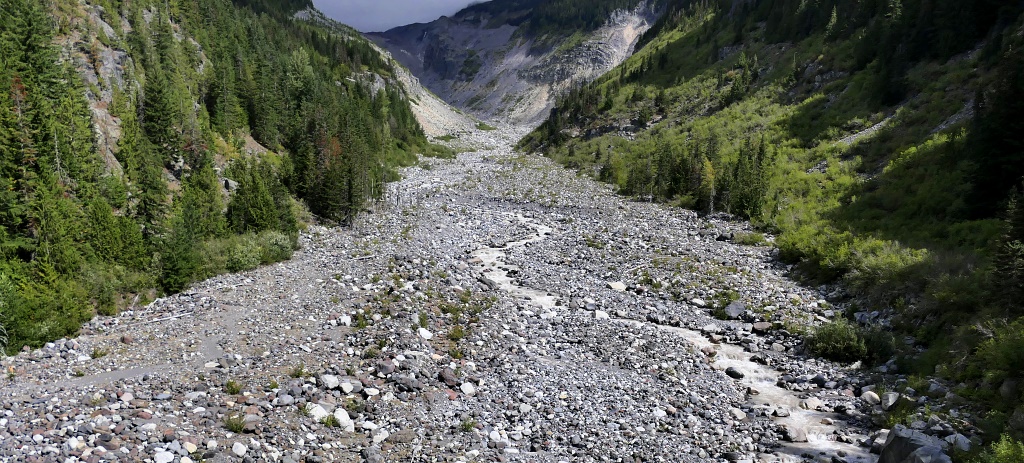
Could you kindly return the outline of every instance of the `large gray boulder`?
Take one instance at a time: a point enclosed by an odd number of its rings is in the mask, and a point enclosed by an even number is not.
[[[898,425],[889,433],[879,458],[879,463],[952,463],[952,459],[943,452],[942,442],[938,439],[927,435],[921,432]]]
[[[746,313],[747,309],[746,305],[744,303],[737,301],[733,301],[727,305],[724,309],[725,314],[731,319],[739,319]]]

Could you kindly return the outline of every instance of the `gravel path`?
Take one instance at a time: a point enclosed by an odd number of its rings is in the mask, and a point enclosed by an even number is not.
[[[874,461],[866,425],[874,403],[858,398],[865,383],[853,370],[801,356],[800,339],[785,330],[794,323],[817,323],[831,315],[826,293],[791,282],[768,248],[735,245],[725,238],[748,225],[698,217],[691,212],[624,200],[605,187],[537,157],[515,154],[510,147],[522,131],[506,128],[466,134],[459,142],[491,147],[450,161],[429,160],[430,169],[410,168],[376,208],[348,229],[309,228],[293,260],[240,274],[217,277],[135,311],[91,322],[80,337],[2,360],[7,376],[0,389],[0,459],[16,461],[471,461]],[[739,298],[725,310],[713,310],[728,295]]]

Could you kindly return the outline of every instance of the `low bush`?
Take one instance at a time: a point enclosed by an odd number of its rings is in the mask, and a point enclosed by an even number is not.
[[[743,245],[756,246],[764,245],[766,242],[765,236],[761,233],[751,232],[741,232],[735,234],[734,241],[735,243]]]
[[[994,384],[1000,384],[1003,379],[1024,376],[1024,319],[1019,319],[1011,323],[991,329],[993,335],[979,346],[975,357],[973,361],[990,380]]]
[[[241,385],[237,382],[233,380],[229,380],[225,385],[225,392],[231,395],[236,395],[241,393]]]
[[[867,356],[867,346],[861,329],[845,319],[838,319],[819,327],[810,336],[805,339],[805,343],[810,352],[821,357],[840,362],[852,362],[863,359]]]
[[[283,261],[290,258],[294,249],[294,240],[285,234],[275,230],[262,232],[257,239],[260,245],[261,251],[261,263],[268,264]]]
[[[1024,462],[1024,443],[1016,440],[1004,434],[999,441],[993,443],[991,447],[982,453],[971,462],[978,463],[1017,463]]]
[[[465,332],[464,328],[460,325],[455,325],[450,331],[448,336],[450,340],[454,341],[458,341],[465,337]]]
[[[257,268],[260,264],[262,251],[258,242],[251,236],[245,236],[235,242],[230,251],[227,261],[227,269],[232,272],[236,272],[250,270]]]
[[[245,428],[245,423],[244,416],[240,414],[232,414],[234,415],[225,416],[223,420],[224,427],[230,431],[236,433],[242,433]]]

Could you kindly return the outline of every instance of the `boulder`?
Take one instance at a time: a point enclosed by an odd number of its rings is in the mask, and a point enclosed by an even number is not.
[[[745,304],[741,302],[737,301],[733,301],[726,306],[724,310],[725,314],[731,319],[739,319],[745,314],[747,309]]]
[[[813,397],[799,401],[799,406],[801,409],[812,410],[816,410],[823,405],[820,399]]]
[[[883,409],[887,411],[894,407],[898,403],[900,399],[900,394],[895,392],[888,392],[883,394],[881,398],[881,404]]]
[[[320,377],[320,381],[324,388],[333,390],[340,386],[340,380],[336,376],[332,375],[325,374]]]
[[[951,458],[943,453],[941,441],[924,433],[899,425],[891,430],[881,451],[878,463],[952,463]]]
[[[781,433],[784,440],[788,442],[800,443],[801,442],[808,442],[808,439],[806,431],[798,427],[790,425],[783,425],[781,428]]]

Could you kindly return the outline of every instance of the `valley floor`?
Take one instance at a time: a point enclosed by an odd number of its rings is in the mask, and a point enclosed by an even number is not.
[[[391,187],[385,199],[351,228],[309,228],[292,260],[246,273],[218,277],[136,310],[89,323],[80,337],[2,360],[8,375],[0,387],[0,458],[21,461],[184,461],[661,461],[756,460],[874,461],[864,413],[876,405],[859,398],[863,381],[853,370],[798,355],[800,338],[785,331],[791,322],[814,323],[830,309],[823,294],[790,281],[767,247],[742,246],[719,238],[744,231],[745,224],[700,218],[690,211],[625,200],[606,187],[540,158],[515,154],[511,148],[521,131],[506,128],[465,134],[458,143],[479,148],[454,160],[426,160]],[[736,297],[725,321],[710,317],[715,306]]]

